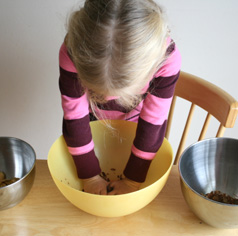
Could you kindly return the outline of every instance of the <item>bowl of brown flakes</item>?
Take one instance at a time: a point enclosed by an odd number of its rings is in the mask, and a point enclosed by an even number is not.
[[[179,163],[179,169],[181,180],[181,187],[184,198],[190,208],[197,217],[207,224],[217,228],[238,228],[238,179],[237,175],[238,165],[238,139],[225,138],[212,138],[197,142],[186,149],[182,154]]]
[[[26,196],[29,192],[33,184],[35,176],[35,165],[36,157],[34,149],[30,145],[24,141],[16,138],[10,137],[0,137],[0,210],[4,210],[12,207],[16,205],[22,201]]]

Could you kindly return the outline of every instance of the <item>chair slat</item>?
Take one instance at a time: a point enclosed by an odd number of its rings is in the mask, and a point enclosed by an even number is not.
[[[175,107],[176,102],[176,98],[178,97],[174,96],[172,101],[168,117],[167,127],[166,131],[165,138],[169,139],[169,136],[171,128],[172,121]]]
[[[226,128],[221,124],[220,125],[218,131],[216,135],[216,137],[223,137],[224,133]]]
[[[199,137],[198,141],[203,140],[205,136],[211,119],[211,115],[212,114],[208,113],[205,120],[204,124]]]
[[[188,133],[191,123],[194,112],[196,105],[193,103],[192,102],[190,109],[187,119],[183,133],[181,139],[177,152],[174,162],[174,164],[177,164],[179,158],[184,149],[185,144],[187,139]]]

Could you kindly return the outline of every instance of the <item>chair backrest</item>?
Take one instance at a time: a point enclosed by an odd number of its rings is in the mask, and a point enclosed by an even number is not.
[[[238,103],[233,97],[223,90],[215,85],[205,80],[198,77],[181,71],[179,79],[176,86],[175,91],[174,97],[172,102],[168,119],[168,123],[165,137],[169,140],[169,137],[176,100],[177,96],[190,102],[191,106],[179,145],[177,151],[174,161],[174,164],[177,164],[180,156],[184,149],[190,126],[193,116],[196,105],[197,106],[208,112],[204,123],[198,140],[204,139],[206,133],[212,116],[216,118],[219,121],[220,125],[217,132],[216,137],[222,137],[226,128],[231,128],[234,126],[235,122],[238,112]]]

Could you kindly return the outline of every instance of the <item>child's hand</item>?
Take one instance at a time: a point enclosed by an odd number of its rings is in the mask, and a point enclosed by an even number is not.
[[[123,179],[118,181],[114,181],[109,184],[109,187],[111,187],[114,189],[107,194],[109,195],[116,195],[128,193],[133,192],[138,190],[140,186],[140,183],[136,182],[126,178]]]
[[[83,180],[84,191],[88,193],[103,195],[107,195],[107,187],[109,183],[101,177],[98,175],[88,179],[83,179],[82,182]]]

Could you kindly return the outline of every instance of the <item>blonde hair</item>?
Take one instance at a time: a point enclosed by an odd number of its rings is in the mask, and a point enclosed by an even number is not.
[[[133,108],[141,99],[141,91],[152,77],[155,72],[161,65],[164,60],[166,52],[166,39],[168,36],[168,27],[161,9],[156,3],[151,0],[86,0],[83,8],[77,11],[73,12],[69,20],[66,45],[78,72],[79,79],[82,85],[87,88],[89,100],[91,105],[105,102],[107,96],[118,96],[117,102],[126,108]]]

